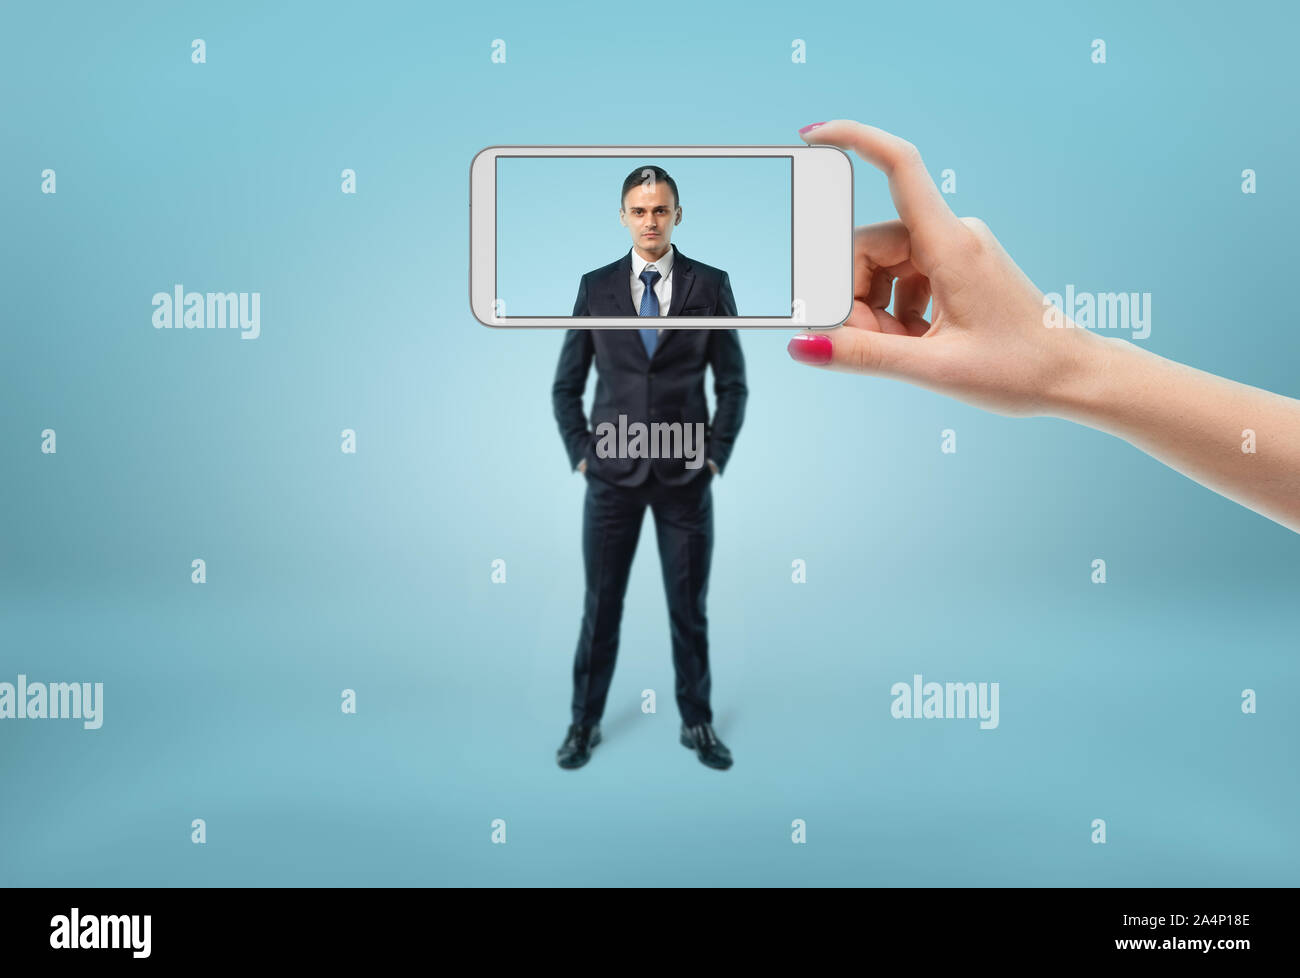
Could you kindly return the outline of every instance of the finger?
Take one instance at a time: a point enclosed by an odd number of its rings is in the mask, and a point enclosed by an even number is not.
[[[855,299],[849,316],[843,325],[854,328],[901,335],[910,335],[909,329],[905,326],[883,306],[877,307]]]
[[[837,371],[884,376],[922,383],[928,377],[932,356],[927,355],[936,341],[862,328],[848,328],[842,326],[825,332],[797,334],[788,344],[788,353],[798,362]]]
[[[883,269],[896,278],[920,274],[919,270],[912,261],[910,236],[905,226],[899,219],[855,228],[854,238],[855,284],[865,284],[869,273],[878,268]],[[865,288],[856,293],[861,297],[866,294]]]
[[[894,279],[903,274],[916,274],[910,259],[910,242],[907,230],[901,221],[895,220],[857,228],[854,233],[854,297],[877,309],[886,310],[890,303]]]
[[[935,265],[946,247],[961,239],[966,229],[949,207],[931,178],[917,149],[902,138],[878,128],[851,120],[832,120],[800,134],[810,144],[829,144],[852,149],[886,175],[894,204],[903,223],[911,232],[915,242],[912,252],[927,265]]]
[[[874,265],[884,267],[897,265],[908,260],[910,256],[910,245],[909,234],[906,226],[901,220],[891,220],[870,225],[857,227],[854,231],[854,245],[855,257],[864,258]]]
[[[923,276],[918,274],[909,276],[900,276],[894,289],[894,316],[904,327],[909,335],[924,336],[932,325],[923,317],[931,297],[930,282]]]
[[[868,306],[883,310],[888,308],[891,300],[894,278],[887,270],[876,268],[868,271],[869,278],[866,293],[860,297]]]

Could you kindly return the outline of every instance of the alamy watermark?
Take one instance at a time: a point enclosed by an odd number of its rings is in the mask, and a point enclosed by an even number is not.
[[[256,339],[260,334],[260,292],[214,292],[202,293],[185,291],[183,285],[178,283],[171,292],[157,292],[152,298],[153,307],[152,322],[155,329],[225,329],[240,330],[242,339]]]
[[[99,729],[103,722],[103,683],[28,683],[26,675],[19,673],[16,684],[0,681],[0,719],[82,719],[84,729]]]
[[[149,958],[151,951],[151,915],[82,915],[77,907],[72,907],[68,915],[59,914],[51,918],[50,948],[55,949],[130,949],[135,959]]]
[[[999,724],[999,683],[976,682],[956,683],[923,682],[922,674],[914,674],[911,684],[897,681],[890,689],[891,696],[895,697],[891,707],[891,715],[897,719],[980,719],[980,729],[996,729]]]
[[[1076,292],[1074,284],[1067,284],[1064,294],[1048,293],[1043,296],[1044,311],[1043,322],[1049,328],[1119,329],[1130,330],[1131,339],[1143,339],[1149,336],[1151,328],[1151,292],[1113,293]]]
[[[597,437],[596,453],[599,458],[684,458],[686,469],[698,469],[704,464],[705,442],[705,424],[701,422],[692,423],[674,422],[628,423],[626,415],[619,414],[617,426],[612,422],[603,422],[596,426],[595,433]]]

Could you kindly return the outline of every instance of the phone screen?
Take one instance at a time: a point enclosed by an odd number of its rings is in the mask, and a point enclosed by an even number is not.
[[[562,318],[576,315],[643,316],[656,311],[660,316],[723,315],[716,274],[705,271],[682,296],[672,294],[674,267],[708,266],[724,272],[737,316],[791,318],[793,294],[793,157],[653,157],[631,156],[573,157],[501,155],[496,159],[496,294],[502,321],[513,317]],[[634,272],[649,270],[654,295],[647,306],[644,286]],[[575,308],[583,275],[589,275],[585,312]],[[664,285],[669,285],[667,309],[658,302]],[[635,256],[655,268],[627,261]],[[653,275],[666,266],[668,276]]]

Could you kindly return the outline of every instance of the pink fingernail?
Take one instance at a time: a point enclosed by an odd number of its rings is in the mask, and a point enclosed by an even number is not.
[[[816,128],[825,124],[825,122],[815,122],[817,123],[810,124],[798,130],[798,133],[802,135]]]
[[[795,360],[801,363],[813,365],[825,365],[834,358],[832,342],[828,336],[820,334],[798,334],[789,341],[787,348],[789,355]]]

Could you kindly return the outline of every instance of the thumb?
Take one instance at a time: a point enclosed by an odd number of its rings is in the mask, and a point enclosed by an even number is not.
[[[925,341],[916,337],[886,333],[845,326],[840,326],[828,331],[798,334],[791,339],[787,348],[791,357],[798,362],[844,372],[885,376],[914,382],[923,379],[925,372],[921,346]]]

